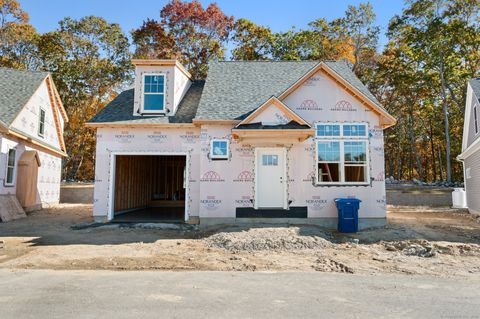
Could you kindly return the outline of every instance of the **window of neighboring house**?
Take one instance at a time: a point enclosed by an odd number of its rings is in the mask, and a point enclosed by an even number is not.
[[[163,113],[165,110],[165,75],[161,74],[147,74],[143,76],[143,112],[148,113]]]
[[[479,131],[478,126],[477,108],[477,104],[475,104],[473,109],[474,121],[475,134],[478,134]]]
[[[44,109],[42,108],[40,108],[39,120],[39,124],[38,135],[42,137],[44,136],[45,130],[45,119],[46,113]]]
[[[5,186],[14,186],[15,182],[15,178],[16,158],[16,149],[12,148],[10,148],[7,153],[6,178],[5,176]]]
[[[317,184],[368,184],[368,130],[367,123],[342,123],[330,124],[318,123],[316,127],[317,161]]]
[[[229,157],[229,141],[225,139],[214,139],[211,141],[210,158],[215,159],[228,159]]]

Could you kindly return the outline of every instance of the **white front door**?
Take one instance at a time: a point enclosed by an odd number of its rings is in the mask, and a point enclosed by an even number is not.
[[[286,209],[286,184],[285,161],[286,153],[284,148],[256,148],[256,195],[255,208],[282,208]]]

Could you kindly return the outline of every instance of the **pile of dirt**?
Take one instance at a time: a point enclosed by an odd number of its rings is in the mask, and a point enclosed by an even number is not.
[[[437,254],[459,256],[480,256],[480,245],[476,244],[454,243],[431,242],[426,240],[404,240],[406,241],[382,242],[387,251],[399,251],[408,256],[426,257],[427,258],[436,256]]]
[[[316,260],[314,265],[312,266],[315,271],[324,272],[331,272],[350,273],[354,273],[354,272],[353,268],[346,265],[338,261],[329,258],[321,257]]]
[[[207,246],[211,247],[220,248],[231,251],[260,251],[264,250],[277,251],[289,251],[311,249],[318,249],[329,248],[335,246],[332,242],[324,238],[330,236],[327,234],[319,234],[303,233],[300,227],[290,227],[286,228],[258,228],[232,232],[220,232],[204,239]]]

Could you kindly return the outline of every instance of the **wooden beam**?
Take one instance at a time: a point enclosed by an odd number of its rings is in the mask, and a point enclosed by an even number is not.
[[[8,130],[7,137],[17,141],[21,141],[25,143],[27,145],[34,148],[37,147],[48,153],[52,154],[56,156],[67,157],[68,155],[64,152],[60,150],[55,149],[37,141],[31,138],[11,130]]]
[[[66,148],[63,135],[62,127],[60,121],[58,117],[56,102],[55,98],[55,94],[52,86],[53,82],[50,75],[46,78],[46,82],[48,90],[51,106],[54,118],[55,125],[56,127],[57,135],[61,149],[65,152],[66,152]]]

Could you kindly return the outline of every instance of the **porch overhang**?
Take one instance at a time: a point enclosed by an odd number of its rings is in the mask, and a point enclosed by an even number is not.
[[[243,144],[276,146],[296,144],[297,143],[302,142],[314,135],[314,128],[306,128],[304,129],[232,129],[232,137],[239,143]]]

